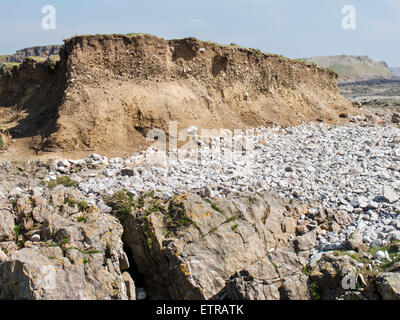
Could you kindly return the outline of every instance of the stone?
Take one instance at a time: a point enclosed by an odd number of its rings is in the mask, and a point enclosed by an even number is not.
[[[128,272],[123,272],[122,275],[127,291],[127,295],[130,301],[131,300],[136,300],[136,288],[133,280]]]
[[[133,168],[131,167],[123,167],[125,168],[121,169],[121,172],[120,172],[122,176],[128,176],[130,177],[135,175],[135,172]]]
[[[307,225],[305,224],[300,224],[296,226],[296,232],[297,234],[302,235],[306,234],[309,230]]]
[[[341,230],[340,226],[339,225],[339,224],[334,221],[333,221],[331,222],[330,223],[330,231],[334,233],[334,234],[338,234]]]
[[[102,158],[100,155],[93,153],[95,154],[93,154],[89,157],[91,158],[95,161],[99,161],[103,159]]]
[[[43,194],[44,190],[43,188],[39,187],[35,187],[31,189],[30,194],[34,197],[41,196]]]
[[[4,251],[0,249],[0,265],[8,260],[8,256],[3,252]]]
[[[399,200],[399,197],[397,193],[390,187],[385,185],[383,188],[383,201],[390,203],[391,203],[395,202]]]
[[[35,234],[31,236],[30,240],[33,242],[39,242],[40,240],[41,239],[39,234]]]
[[[380,260],[386,259],[386,257],[385,252],[381,251],[377,251],[374,256],[375,259]]]
[[[315,216],[313,215],[317,214],[318,210],[314,208],[309,208],[308,210],[308,214],[312,216]]]
[[[350,204],[355,208],[365,208],[367,207],[369,202],[367,198],[363,196],[358,196],[354,198],[353,199]]]
[[[207,186],[201,188],[199,193],[202,198],[213,198],[214,196],[213,191]]]
[[[347,240],[346,243],[346,249],[348,250],[359,251],[361,246],[363,245],[363,239],[361,235],[358,231],[354,231],[349,235]]]
[[[352,219],[346,212],[342,211],[338,211],[335,213],[333,213],[333,218],[341,227],[345,227],[352,223]]]
[[[261,195],[247,193],[231,194],[225,199],[215,199],[211,202],[203,200],[200,196],[188,193],[169,200],[165,205],[169,207],[184,207],[193,224],[176,230],[172,229],[168,232],[169,228],[165,223],[164,215],[159,212],[151,212],[146,219],[148,225],[146,234],[141,234],[134,225],[138,223],[142,224],[140,215],[133,214],[121,221],[125,227],[124,238],[124,243],[130,250],[135,261],[140,261],[139,270],[144,276],[146,283],[146,292],[151,299],[208,299],[216,295],[225,287],[225,283],[237,270],[241,270],[255,263],[264,257],[272,246],[285,244],[289,242],[290,233],[283,231],[282,222],[291,216],[297,216],[296,211],[288,209],[282,200],[271,194],[265,193]],[[153,206],[153,200],[149,198],[144,205],[144,211],[147,206]],[[275,258],[279,265],[279,259],[289,259],[283,254]],[[297,257],[294,251],[291,258],[296,262]],[[187,282],[189,276],[192,280]]]
[[[0,209],[0,241],[9,241],[14,239],[15,235],[14,229],[15,227],[14,217],[12,213],[9,210],[5,209]]]
[[[189,135],[193,135],[197,134],[198,130],[199,129],[195,126],[191,126],[186,129],[188,130],[186,130]]]
[[[393,122],[391,123],[399,124],[400,122],[400,114],[396,113],[393,113],[391,121]]]
[[[382,273],[377,276],[378,290],[381,295],[383,300],[400,300],[400,273]]]
[[[284,278],[292,275],[299,272],[307,265],[308,261],[303,255],[297,254],[294,250],[293,244],[289,244],[285,246],[280,248],[279,248],[271,253],[270,252],[267,256],[276,268],[278,274],[280,278]]]
[[[147,296],[146,292],[144,288],[136,288],[136,299],[139,300],[144,300],[148,297]]]
[[[294,241],[294,246],[296,251],[305,251],[313,249],[317,244],[316,229],[312,231],[307,233],[301,236],[296,237]]]
[[[111,177],[113,175],[111,171],[107,168],[105,168],[102,173],[103,175],[107,177]],[[127,174],[123,174],[121,170],[121,175],[125,175]]]
[[[85,212],[85,223],[78,222],[75,214],[67,214],[72,208],[67,201],[79,201],[85,199],[83,195],[74,189],[60,186],[56,190],[46,191],[40,201],[35,201],[34,210],[29,202],[30,198],[23,194],[19,195],[15,202],[15,208],[16,220],[21,220],[20,237],[31,240],[25,242],[22,248],[12,245],[4,246],[5,242],[0,242],[2,250],[7,250],[8,255],[6,260],[2,254],[0,266],[0,299],[57,300],[68,300],[117,299],[121,300],[129,299],[127,292],[126,282],[123,277],[120,266],[127,255],[123,252],[123,244],[121,240],[123,229],[116,218],[100,211],[92,204],[91,209]],[[50,208],[41,218],[29,224],[25,222],[38,206]],[[7,210],[7,214],[0,215],[1,218],[12,216]],[[61,247],[66,250],[64,255]],[[54,206],[56,202],[61,206]],[[9,226],[13,226],[10,221]]]

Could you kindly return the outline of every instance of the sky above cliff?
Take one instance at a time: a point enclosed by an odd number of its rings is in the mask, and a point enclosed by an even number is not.
[[[0,5],[0,54],[14,53],[18,49],[32,46],[62,43],[63,39],[82,34],[99,34],[140,32],[153,34],[167,39],[193,36],[201,40],[208,40],[224,44],[235,43],[243,46],[261,49],[262,51],[281,54],[292,58],[339,54],[366,55],[377,61],[383,60],[392,66],[400,66],[400,0],[236,0],[205,0],[201,1],[181,0],[148,0],[144,1],[128,0],[45,0],[1,0]],[[53,5],[56,10],[56,30],[46,30],[42,28],[42,9],[43,5]],[[352,5],[356,10],[356,29],[343,29],[342,24],[343,15],[342,8],[346,5]]]

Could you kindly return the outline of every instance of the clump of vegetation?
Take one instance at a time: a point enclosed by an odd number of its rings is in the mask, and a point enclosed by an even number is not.
[[[47,59],[47,63],[48,65],[50,70],[54,70],[56,68],[57,64],[60,60],[60,56],[58,55],[52,55]]]
[[[223,225],[237,220],[238,217],[236,216],[232,216],[227,219],[222,223],[218,226],[211,229],[208,234],[211,234],[218,230],[219,227]],[[236,223],[233,227],[232,225],[232,230],[236,230],[236,229],[238,226]]]
[[[25,61],[32,62],[43,62],[47,59],[42,57],[36,56],[29,56],[25,58],[24,61],[25,63]]]
[[[176,234],[179,229],[183,227],[189,227],[193,222],[188,216],[183,202],[176,199],[174,199],[169,202],[168,209],[164,216],[164,223],[167,229],[170,233]]]
[[[86,217],[82,216],[78,216],[77,218],[77,222],[81,223],[85,223],[87,219]]]
[[[134,194],[125,189],[121,190],[121,191],[117,192],[110,197],[107,201],[107,205],[108,205],[112,208],[114,213],[119,217],[131,214],[132,212],[132,206],[133,208],[135,202],[134,199]]]
[[[307,266],[304,266],[302,270],[303,274],[309,277],[310,276],[311,276],[313,269],[310,265],[305,265]]]
[[[5,125],[11,124],[20,120],[26,117],[27,113],[25,109],[22,105],[14,104],[14,105],[0,112],[0,123],[6,126],[5,127],[5,128],[10,127]]]
[[[214,211],[216,211],[224,215],[225,215],[224,211],[217,206],[217,204],[208,199],[205,199],[205,201],[209,203]]]
[[[313,300],[321,300],[322,296],[322,291],[318,284],[317,280],[311,279],[309,279],[308,284],[309,291],[311,296]]]
[[[235,224],[231,227],[232,231],[234,231],[238,228],[238,224]]]
[[[90,207],[88,203],[85,201],[80,201],[78,204],[78,206],[79,210],[83,212],[87,212],[88,211]]]
[[[48,188],[52,189],[53,188],[59,185],[62,185],[66,187],[77,187],[78,185],[78,183],[74,180],[72,179],[68,176],[63,176],[61,177],[60,177],[55,180],[50,181],[48,184]]]
[[[46,243],[46,247],[57,247],[61,248],[64,257],[68,251],[71,250],[76,250],[81,253],[87,255],[99,253],[101,253],[97,250],[83,250],[79,248],[67,245],[69,244],[69,242],[68,238],[63,238],[62,240],[58,242],[54,242],[50,241]]]
[[[4,147],[4,143],[3,138],[0,134],[0,149]]]
[[[390,267],[396,263],[400,261],[400,255],[397,251],[397,248],[399,241],[395,241],[385,246],[375,246],[370,248],[368,252],[364,253],[360,253],[352,251],[335,251],[335,256],[341,256],[345,255],[350,257],[360,263],[367,265],[372,263],[372,259],[368,259],[368,255],[373,256],[379,251],[383,252],[387,251],[390,259],[384,259],[374,266],[373,270],[368,270],[365,265],[361,270],[363,274],[369,274],[373,275],[379,272],[383,272]]]
[[[271,263],[273,266],[276,273],[278,274],[279,269],[277,265],[272,261],[271,262]]]
[[[14,230],[14,232],[17,238],[18,237],[21,235],[21,225],[15,225]]]
[[[338,250],[334,252],[335,257],[336,256],[348,256],[355,260],[356,261],[360,263],[367,263],[370,261],[366,258],[362,257],[362,254],[358,253],[359,252],[347,251],[342,251]]]

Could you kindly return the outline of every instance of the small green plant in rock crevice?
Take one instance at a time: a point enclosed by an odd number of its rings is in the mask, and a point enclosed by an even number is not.
[[[85,223],[87,219],[86,217],[82,216],[78,216],[76,220],[77,220],[77,222],[81,223]]]
[[[15,225],[14,230],[14,232],[17,238],[21,235],[21,227],[22,229],[21,225]]]
[[[311,296],[313,300],[321,300],[322,296],[322,291],[318,284],[317,280],[313,279],[309,279],[308,282],[308,288]]]
[[[194,223],[187,214],[184,204],[180,201],[176,201],[176,199],[172,199],[169,203],[167,211],[164,216],[164,223],[168,232],[176,235],[178,230],[183,227],[188,227]]]
[[[121,217],[125,215],[128,215],[132,213],[132,208],[134,205],[134,194],[125,189],[115,193],[108,199],[107,198],[106,204],[110,206],[112,209],[114,214],[115,214],[119,217]]]
[[[80,211],[84,212],[88,211],[90,207],[88,203],[85,201],[81,201],[78,203],[78,207]]]
[[[224,222],[217,226],[211,229],[208,233],[209,234],[211,234],[215,232],[223,225],[237,220],[239,218],[236,216],[232,216],[228,218],[224,221]],[[237,223],[236,225],[232,226],[232,230],[236,230],[237,226],[238,227]]]
[[[217,204],[208,199],[203,200],[205,201],[210,204],[210,205],[213,210],[218,212],[224,215],[225,215],[225,212],[217,206]]]
[[[95,254],[100,253],[100,251],[92,249],[87,250],[83,250],[77,247],[69,246],[68,247],[69,239],[64,237],[61,241],[56,242],[50,241],[46,243],[46,247],[50,247],[48,248],[55,247],[59,247],[62,251],[64,257],[68,251],[71,250],[76,250],[81,253],[87,255]]]

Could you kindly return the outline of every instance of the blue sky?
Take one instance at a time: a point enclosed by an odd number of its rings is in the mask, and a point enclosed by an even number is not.
[[[12,53],[19,49],[31,46],[62,43],[63,39],[76,35],[83,34],[123,33],[138,32],[148,33],[169,39],[193,36],[201,40],[208,40],[226,44],[233,42],[243,46],[261,49],[266,52],[278,53],[292,58],[325,55],[348,54],[367,55],[376,60],[383,60],[394,66],[400,66],[400,0],[235,0],[206,0],[200,1],[182,0],[46,0],[0,0],[0,54]],[[340,26],[343,15],[341,10],[344,5],[353,5],[356,9],[357,25],[355,30],[345,30]],[[53,5],[56,9],[56,30],[41,29],[42,5]]]

